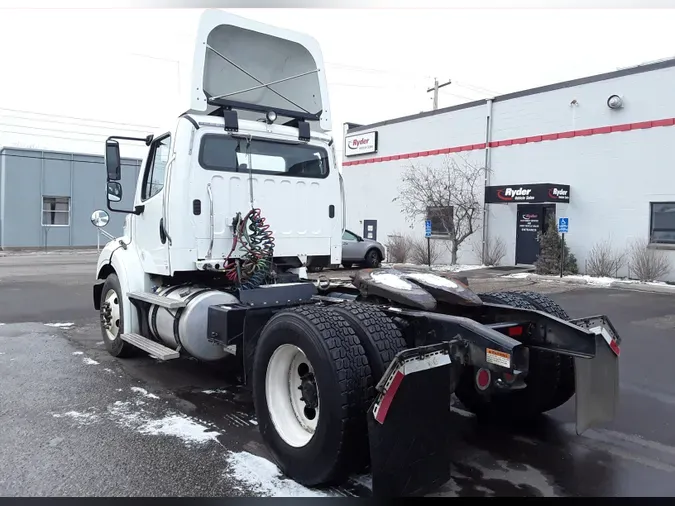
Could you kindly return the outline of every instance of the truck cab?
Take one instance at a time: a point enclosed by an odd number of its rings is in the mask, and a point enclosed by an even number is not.
[[[344,194],[330,130],[330,112],[322,56],[317,43],[309,36],[276,28],[216,10],[203,13],[197,32],[190,89],[173,123],[145,138],[111,137],[106,142],[108,211],[128,214],[126,231],[128,246],[136,252],[143,271],[149,275],[170,276],[196,270],[220,270],[226,258],[237,259],[242,252],[233,244],[235,220],[252,209],[258,209],[265,226],[274,233],[274,266],[282,270],[301,268],[311,261],[338,265],[341,260],[341,238],[344,227]],[[147,149],[135,188],[124,187],[121,182],[120,142],[145,142]],[[135,192],[133,209],[118,206],[123,193]]]

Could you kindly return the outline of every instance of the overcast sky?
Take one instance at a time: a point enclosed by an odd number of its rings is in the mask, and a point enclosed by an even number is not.
[[[441,82],[452,78],[453,84],[440,90],[440,107],[675,56],[672,28],[675,24],[675,10],[480,10],[417,10],[233,9],[233,13],[313,35],[322,47],[327,68],[335,138],[341,138],[342,122],[368,123],[431,109],[431,93],[426,92],[436,76]],[[172,104],[178,93],[181,54],[192,49],[192,35],[200,10],[0,10],[0,145],[87,152],[102,154],[104,137],[114,133],[141,134],[175,116]]]

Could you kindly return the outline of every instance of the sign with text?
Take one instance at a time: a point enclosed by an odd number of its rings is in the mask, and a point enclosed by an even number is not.
[[[550,183],[538,183],[532,184],[493,186],[489,186],[485,188],[485,203],[569,203],[570,199],[570,186],[566,185]]]
[[[425,237],[427,237],[427,238],[432,236],[432,221],[430,220],[426,220],[425,223]]]
[[[377,151],[378,137],[378,131],[372,131],[370,132],[358,133],[345,136],[345,150],[344,154],[346,157],[373,153]]]
[[[559,233],[568,233],[569,218],[565,217],[559,217],[558,222],[558,229]]]

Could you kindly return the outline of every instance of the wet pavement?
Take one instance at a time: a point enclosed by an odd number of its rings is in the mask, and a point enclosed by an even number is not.
[[[226,364],[213,365],[185,359],[162,363],[145,356],[122,360],[111,358],[103,348],[91,299],[91,278],[96,255],[81,254],[76,257],[0,257],[0,323],[0,417],[0,449],[0,495],[57,496],[336,496],[369,495],[368,476],[355,477],[342,487],[319,491],[309,490],[279,476],[260,442],[252,406],[240,392]],[[621,364],[621,402],[617,418],[611,425],[575,436],[573,399],[532,426],[507,429],[480,424],[457,403],[451,428],[456,439],[451,479],[436,496],[675,496],[675,376],[671,365],[675,356],[675,305],[673,296],[584,287],[528,284],[529,289],[548,291],[573,317],[602,313],[609,315],[623,338]]]

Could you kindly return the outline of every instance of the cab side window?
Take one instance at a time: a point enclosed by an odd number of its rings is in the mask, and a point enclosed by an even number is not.
[[[160,192],[164,186],[165,176],[165,172],[170,153],[171,139],[170,134],[153,142],[150,155],[148,160],[141,197],[144,201],[149,199]]]

